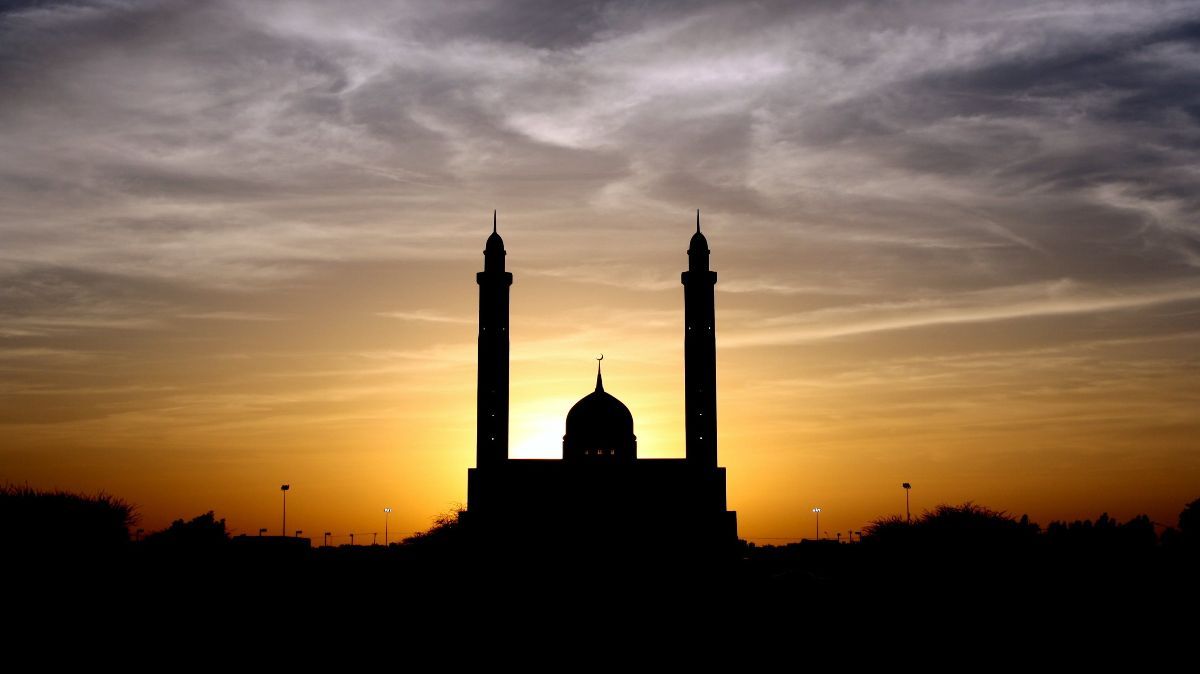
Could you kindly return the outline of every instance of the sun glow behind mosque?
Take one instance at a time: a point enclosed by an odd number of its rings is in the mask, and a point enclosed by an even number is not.
[[[511,440],[509,454],[510,458],[531,458],[560,459],[562,455],[562,444],[567,413],[576,400],[567,395],[539,398],[529,401],[513,401],[510,422],[510,436]]]

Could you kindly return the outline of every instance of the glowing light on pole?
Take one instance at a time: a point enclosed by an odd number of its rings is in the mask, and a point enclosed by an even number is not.
[[[388,544],[388,518],[392,510],[389,506],[384,508],[385,516],[385,548]]]
[[[911,487],[911,483],[906,482],[902,484],[902,486],[906,493],[906,522],[911,525],[911,516],[909,495]]]
[[[282,523],[281,536],[286,537],[286,496],[287,492],[290,488],[289,484],[284,484],[280,487],[283,497],[283,519]]]
[[[821,511],[821,507],[815,507],[811,510],[816,516],[816,540],[820,541],[820,536],[819,515]]]

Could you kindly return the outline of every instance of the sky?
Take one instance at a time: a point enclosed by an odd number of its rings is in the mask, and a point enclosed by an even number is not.
[[[282,527],[279,484],[289,483],[288,530],[347,543],[349,531],[388,533],[419,531],[466,499],[466,470],[473,465],[477,272],[496,208],[512,285],[512,456],[559,457],[566,410],[592,388],[596,355],[605,354],[605,388],[632,409],[641,457],[683,456],[683,253],[700,208],[717,282],[719,453],[741,537],[769,544],[816,535],[815,506],[830,537],[905,510],[903,482],[910,482],[913,512],[966,500],[1040,521],[1143,514],[1169,525],[1200,490],[1200,2],[498,2],[146,2],[6,2],[0,10],[0,482],[115,494],[137,504],[147,531],[212,510],[237,534]]]

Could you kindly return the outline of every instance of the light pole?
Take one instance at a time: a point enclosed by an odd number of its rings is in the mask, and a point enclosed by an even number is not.
[[[385,516],[385,547],[389,546],[388,545],[388,517],[392,510],[389,506],[384,508]]]
[[[281,536],[286,536],[286,496],[287,492],[290,488],[289,484],[284,484],[280,487],[283,497],[283,519],[281,532]]]
[[[815,507],[811,510],[816,516],[816,540],[820,541],[820,536],[819,515],[821,511],[821,507]]]
[[[268,531],[267,530],[266,528],[260,528],[258,533],[259,537],[263,536],[264,533]]]
[[[296,530],[295,533],[295,537],[297,538],[301,537],[299,536],[304,532],[301,530]]]
[[[324,532],[324,546],[322,547],[328,547],[329,545],[329,537],[331,536],[331,532]]]
[[[911,516],[909,496],[911,484],[905,481],[902,485],[906,493],[906,522],[911,525]]]
[[[350,541],[351,546],[354,546],[354,538],[355,534],[353,533],[349,533]]]

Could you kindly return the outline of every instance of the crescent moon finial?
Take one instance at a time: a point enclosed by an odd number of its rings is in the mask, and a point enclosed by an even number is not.
[[[602,361],[604,358],[604,354],[601,353],[599,357],[595,360],[599,361]]]

